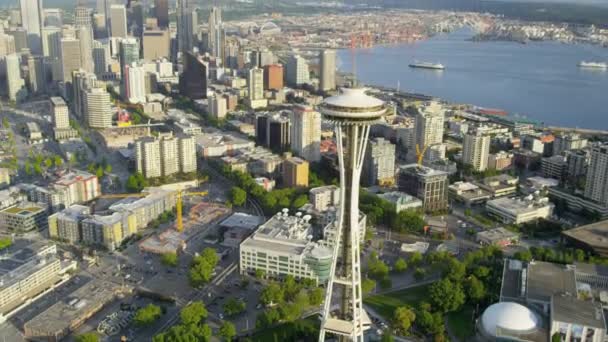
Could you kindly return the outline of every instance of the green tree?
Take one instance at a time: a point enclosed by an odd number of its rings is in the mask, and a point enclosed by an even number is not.
[[[58,168],[62,166],[64,161],[62,157],[58,155],[55,155],[54,158],[53,162],[54,166]]]
[[[362,293],[365,294],[371,293],[375,287],[376,285],[376,281],[372,279],[368,278],[364,278],[362,281],[361,285],[362,289]]]
[[[514,258],[521,261],[528,262],[532,260],[532,255],[530,251],[528,250],[524,250],[526,251],[519,251],[514,254]]]
[[[111,164],[107,164],[105,167],[104,172],[107,174],[113,173],[112,172],[113,169]]]
[[[484,284],[473,275],[472,275],[465,281],[465,287],[466,293],[469,299],[475,302],[481,301],[486,295],[486,290]]]
[[[419,252],[416,252],[412,253],[408,261],[410,265],[417,266],[421,264],[423,260],[423,257],[421,253]]]
[[[278,283],[273,282],[264,288],[260,294],[260,298],[259,299],[262,304],[266,305],[277,304],[282,302],[284,297],[284,293],[282,287],[277,284]]]
[[[426,270],[422,268],[418,267],[417,267],[414,272],[414,278],[419,281],[424,279],[426,276]]]
[[[39,163],[35,163],[37,164],[34,164],[34,173],[38,175],[41,175],[42,173],[42,168],[40,164]]]
[[[274,308],[270,308],[259,314],[256,319],[256,328],[260,329],[268,327],[279,321],[281,319],[281,315],[278,310]]]
[[[128,192],[141,192],[144,188],[148,186],[148,183],[142,173],[136,172],[128,177],[126,185],[126,188]]]
[[[162,254],[161,259],[161,263],[167,266],[176,267],[178,263],[178,257],[176,253],[174,252],[170,252]]]
[[[282,320],[289,322],[292,322],[298,319],[301,315],[304,308],[294,303],[290,303],[288,304],[284,304],[279,307],[279,312]]]
[[[189,273],[190,282],[193,287],[199,287],[207,283],[211,280],[213,272],[216,266],[219,261],[219,257],[215,249],[211,248],[206,248],[202,251],[201,255],[197,256],[193,259]]]
[[[196,301],[188,305],[183,308],[180,313],[180,319],[182,324],[189,325],[196,325],[208,317],[208,312],[203,302],[201,301]]]
[[[31,163],[28,161],[26,161],[24,166],[24,170],[26,174],[26,175],[31,176],[33,171]]]
[[[226,341],[231,341],[235,337],[237,333],[234,324],[228,321],[224,321],[220,327],[219,332],[219,336],[223,338]]]
[[[238,187],[232,187],[231,192],[231,199],[232,203],[236,206],[243,206],[246,202],[247,196],[246,191]]]
[[[562,337],[560,333],[559,332],[555,332],[552,336],[551,338],[551,342],[562,342]]]
[[[295,198],[292,204],[292,208],[296,209],[300,208],[306,204],[308,203],[308,197],[306,194],[302,194]]]
[[[10,123],[8,117],[4,116],[2,120],[2,124],[4,129],[9,129],[10,127]]]
[[[53,160],[49,157],[44,160],[45,167],[47,168],[47,169],[52,167],[53,165]]]
[[[9,247],[12,245],[12,240],[10,237],[6,237],[4,238],[0,238],[0,251]]]
[[[394,338],[389,330],[384,330],[382,333],[381,339],[380,342],[394,342]]]
[[[444,327],[443,318],[442,314],[438,312],[432,314],[428,309],[417,310],[416,317],[416,324],[422,331],[424,333],[428,335],[433,335],[444,331]]]
[[[259,279],[263,279],[265,277],[266,273],[264,270],[260,269],[256,269],[255,272],[255,278]]]
[[[379,280],[387,277],[389,270],[388,266],[380,259],[378,257],[376,253],[372,253],[368,261],[368,273],[371,278]]]
[[[404,272],[407,268],[408,266],[406,261],[402,258],[398,258],[395,262],[393,268],[395,272],[400,272],[398,273]]]
[[[443,279],[430,286],[429,291],[429,297],[431,300],[434,307],[435,308],[444,313],[454,311],[459,309],[465,301],[465,295],[460,284],[459,283],[455,283],[448,279]]]
[[[318,306],[322,304],[324,300],[324,294],[325,296],[323,289],[318,287],[316,287],[309,291],[309,301],[311,306]]]
[[[138,326],[147,326],[153,324],[162,314],[162,310],[158,305],[150,304],[142,308],[137,311],[134,318],[134,323]]]
[[[425,223],[421,213],[415,210],[408,209],[402,211],[397,214],[393,227],[400,232],[405,232],[422,233]]]
[[[404,306],[399,307],[394,311],[392,324],[396,331],[401,335],[405,335],[409,330],[416,317],[415,312],[408,307]]]
[[[223,308],[226,316],[234,316],[239,314],[245,311],[246,309],[246,305],[244,301],[235,299],[236,298],[231,298],[224,304]]]
[[[102,166],[100,165],[99,165],[96,170],[96,175],[98,178],[102,178],[104,175],[104,170]]]
[[[87,332],[89,333],[84,333],[76,336],[75,339],[76,342],[97,342],[99,341],[99,337],[97,333],[93,332]]]
[[[392,286],[392,281],[390,277],[387,276],[381,279],[380,278],[379,284],[382,289],[386,290],[391,288]]]
[[[210,327],[206,324],[198,325],[193,324],[191,325],[184,325],[180,324],[172,327],[167,331],[158,335],[154,336],[152,342],[182,342],[186,341],[207,342],[211,340],[212,335],[212,331]]]

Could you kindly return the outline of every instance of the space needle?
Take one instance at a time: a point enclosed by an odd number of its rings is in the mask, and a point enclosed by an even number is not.
[[[362,237],[359,225],[359,198],[360,178],[371,125],[378,122],[386,113],[387,109],[384,102],[365,93],[366,88],[342,88],[340,94],[326,99],[319,107],[324,119],[335,125],[335,130],[340,173],[340,204],[337,219],[337,231],[330,276],[328,281],[320,332],[319,341],[324,342],[326,333],[337,335],[340,341],[363,341],[363,322],[364,312],[362,300],[361,281],[360,241]],[[338,310],[332,312],[332,304],[340,306]]]

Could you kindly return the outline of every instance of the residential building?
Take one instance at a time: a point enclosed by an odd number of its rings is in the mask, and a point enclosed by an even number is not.
[[[442,211],[447,209],[448,201],[448,196],[447,192],[448,184],[448,173],[436,170],[423,166],[419,166],[415,164],[400,166],[398,185],[400,191],[407,193],[418,198],[423,201],[423,209],[428,212]]]
[[[44,231],[47,227],[47,208],[43,205],[30,202],[23,202],[0,211],[0,223],[1,227],[12,232]]]
[[[320,90],[323,91],[334,90],[336,87],[336,50],[322,50],[320,53]]]
[[[224,119],[227,114],[227,99],[223,96],[219,94],[216,94],[208,99],[209,107],[209,112],[212,117],[219,119]]]
[[[242,274],[253,274],[258,270],[263,271],[269,278],[282,279],[289,275],[299,279],[311,279],[319,283],[325,283],[330,275],[332,256],[332,249],[311,241],[309,237],[312,236],[312,226],[309,221],[310,217],[289,216],[287,211],[277,214],[271,218],[240,244],[239,253],[239,269]]]
[[[146,101],[145,77],[146,73],[142,65],[135,63],[125,66],[124,71],[123,78],[124,98],[130,103],[135,104],[139,104],[147,102]]]
[[[338,205],[340,200],[340,190],[338,186],[332,185],[327,185],[329,186],[324,186],[310,189],[309,194],[309,201],[312,205],[315,210],[319,212],[323,212],[329,209],[330,207],[334,207]]]
[[[127,38],[128,36],[127,22],[126,9],[125,5],[118,4],[114,4],[110,6],[110,33],[111,37],[118,38]]]
[[[505,223],[512,224],[520,224],[541,219],[548,219],[553,213],[554,205],[545,197],[539,197],[535,195],[530,195],[524,198],[502,198],[491,200],[486,203],[486,209],[489,214],[496,217]]]
[[[283,167],[283,182],[284,186],[289,187],[307,187],[309,180],[309,164],[307,161],[297,157],[293,157],[285,160]]]
[[[264,65],[264,90],[279,90],[283,88],[284,70],[283,65],[279,64]]]
[[[129,237],[137,232],[135,215],[127,213],[122,213],[116,212],[106,216],[98,215],[92,215],[82,220],[82,242],[88,245],[99,246],[111,251],[119,247],[122,242],[125,238]]]
[[[264,77],[263,70],[258,68],[253,68],[249,70],[248,77],[248,97],[250,101],[260,100],[264,98]]]
[[[366,150],[362,173],[362,183],[371,186],[376,185],[389,186],[395,183],[395,145],[383,138],[374,138],[376,139],[371,139]]]
[[[43,24],[43,7],[42,0],[20,0],[21,25],[27,32],[27,46],[33,54],[42,55],[41,31]]]
[[[485,134],[483,130],[479,129],[475,132],[464,135],[462,158],[463,164],[471,166],[473,170],[478,172],[485,171],[488,167],[488,159],[490,147],[490,141],[491,139],[489,135]]]
[[[170,58],[170,35],[168,30],[144,30],[142,39],[143,51],[143,59],[151,61],[162,58]],[[166,3],[167,0],[162,0]]]
[[[399,191],[393,191],[377,195],[381,198],[393,204],[395,208],[395,212],[398,213],[405,210],[416,210],[422,208],[423,204],[421,200],[415,197]]]
[[[191,52],[188,52],[183,55],[184,61],[184,69],[179,78],[179,85],[180,93],[192,99],[202,99],[207,97],[207,80],[208,76],[207,74],[208,66],[207,62],[204,61]]]
[[[288,58],[286,66],[286,79],[287,83],[291,86],[300,86],[304,84],[308,84],[310,82],[309,77],[309,69],[308,62],[302,57],[298,55],[293,55]]]
[[[426,149],[425,159],[443,159],[440,155],[429,158],[432,153],[437,154],[437,151],[433,152],[433,145],[441,145],[443,141],[444,125],[444,120],[445,116],[442,106],[437,102],[430,102],[420,109],[415,118],[415,146],[411,149],[414,153],[417,145],[421,151]],[[445,146],[442,146],[443,154],[445,156]],[[438,154],[442,154],[440,150]]]
[[[75,203],[85,203],[93,200],[101,195],[101,188],[97,176],[80,170],[72,169],[72,170],[64,174],[52,183],[52,187],[64,189],[67,202],[66,207]]]
[[[72,71],[71,80],[71,93],[69,98],[73,113],[79,118],[86,122],[87,111],[86,102],[86,94],[88,90],[98,87],[102,88],[102,84],[98,83],[96,75],[92,73],[88,73],[80,69],[78,70]]]
[[[161,163],[160,140],[156,139],[153,137],[145,137],[138,139],[135,143],[135,150],[136,170],[142,174],[146,178],[152,178],[161,177],[162,173]]]
[[[564,179],[568,166],[566,157],[562,155],[555,155],[551,157],[542,158],[541,162],[541,166],[542,176],[549,178],[554,178],[559,180]]]
[[[565,133],[567,134],[557,135],[553,142],[553,155],[558,155],[562,154],[567,151],[574,150],[579,150],[584,148],[587,146],[588,140],[575,133]]]
[[[565,152],[567,163],[567,170],[566,172],[568,177],[574,178],[586,175],[590,159],[590,154],[588,150],[579,149],[581,150],[570,150]]]
[[[48,217],[49,236],[51,239],[55,239],[73,244],[79,243],[82,239],[82,220],[90,214],[90,209],[88,206],[78,205],[73,205]]]
[[[186,173],[195,172],[197,168],[196,155],[196,150],[194,137],[189,136],[181,137],[175,137],[171,135],[163,135],[158,138],[152,137],[144,137],[135,141],[135,150],[136,170],[144,175],[145,178],[154,178],[164,176],[169,176],[179,172]]]
[[[510,168],[513,163],[514,154],[504,151],[499,151],[499,152],[488,155],[488,169],[501,171]]]
[[[25,82],[21,76],[20,59],[18,54],[14,53],[9,55],[5,57],[6,69],[6,88],[8,93],[8,97],[10,101],[20,102],[25,99],[27,95],[27,91],[25,87]]]
[[[82,62],[80,40],[73,38],[62,38],[61,41],[61,72],[58,81],[62,81],[65,83],[71,83],[72,79],[72,71],[78,70],[82,68]]]
[[[178,138],[178,145],[179,167],[179,172],[184,173],[191,173],[197,171],[197,163],[196,142],[195,138],[191,136],[184,136]]]
[[[588,169],[584,194],[585,197],[599,203],[605,207],[608,207],[608,144],[604,144],[602,145],[596,146],[591,149],[590,162]]]
[[[321,119],[321,114],[310,107],[300,105],[295,107],[291,115],[291,149],[296,155],[310,162],[316,162],[320,161]]]
[[[84,99],[85,99],[84,104],[86,108],[85,117],[85,121],[90,128],[106,128],[112,126],[112,105],[110,95],[105,88],[93,88],[86,91]]]
[[[139,62],[139,55],[140,49],[139,42],[134,38],[126,38],[120,40],[119,45],[119,52],[120,74],[123,79],[125,76],[125,70],[127,66],[130,66],[134,63]]]

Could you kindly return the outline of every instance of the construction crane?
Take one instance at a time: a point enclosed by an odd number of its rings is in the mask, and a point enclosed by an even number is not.
[[[424,157],[425,153],[429,146],[427,145],[422,148],[422,150],[420,149],[420,145],[418,144],[416,144],[416,150],[417,164],[418,166],[422,166],[422,164]]]
[[[177,224],[177,230],[182,233],[183,229],[183,221],[182,214],[183,206],[182,199],[183,197],[200,196],[207,196],[209,191],[191,192],[181,190],[177,190],[176,212]],[[106,194],[99,196],[99,198],[108,199],[117,199],[133,197],[138,197],[142,198],[148,196],[148,193],[130,193],[110,194]]]

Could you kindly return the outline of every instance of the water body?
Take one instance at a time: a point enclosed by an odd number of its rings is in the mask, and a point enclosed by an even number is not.
[[[608,70],[582,69],[576,66],[581,60],[608,61],[608,48],[590,45],[572,45],[555,42],[535,42],[524,44],[513,42],[477,42],[468,40],[474,35],[472,31],[465,29],[450,34],[437,36],[422,42],[389,46],[379,46],[369,49],[345,50],[339,51],[338,60],[339,69],[345,72],[353,71],[352,62],[356,57],[356,71],[358,79],[365,84],[396,88],[399,82],[401,90],[436,96],[452,102],[473,104],[479,106],[504,109],[513,114],[548,125],[567,126],[597,129],[608,129]],[[440,62],[447,68],[443,71],[409,68],[408,64],[415,61]]]

